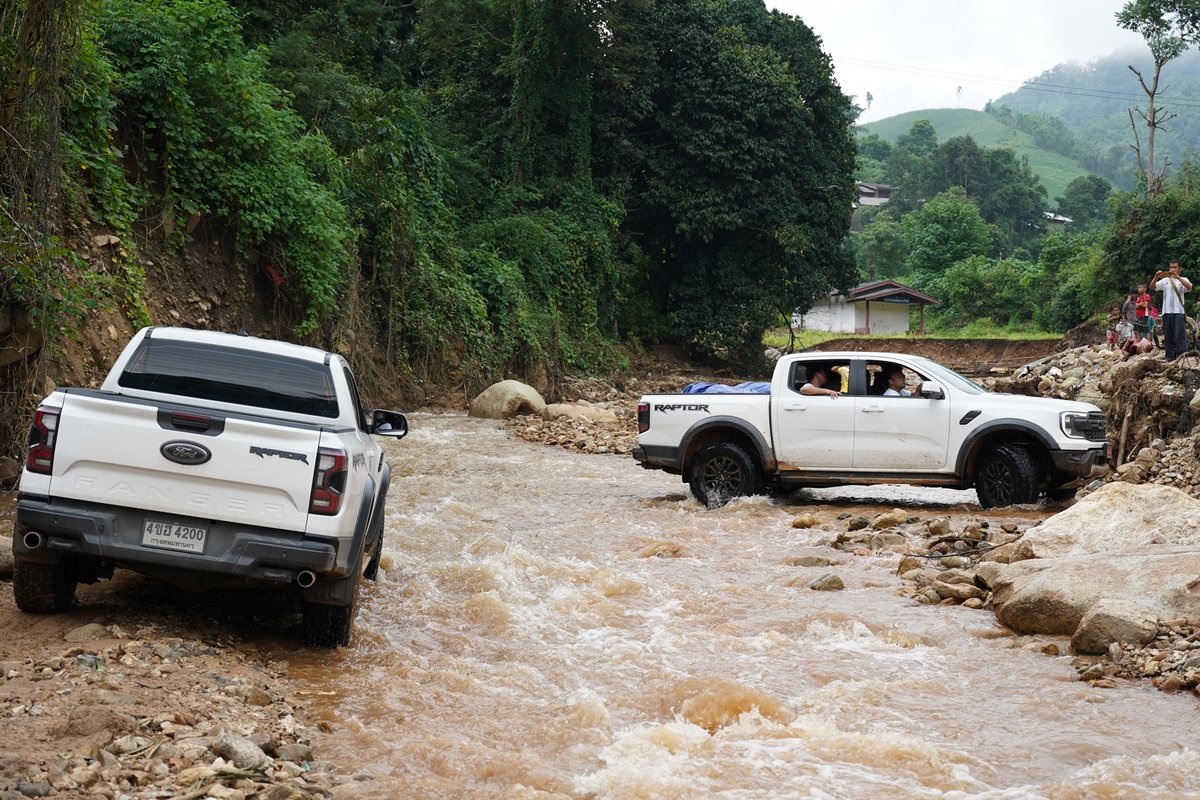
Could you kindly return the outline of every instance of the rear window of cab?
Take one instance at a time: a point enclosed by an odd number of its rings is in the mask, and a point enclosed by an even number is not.
[[[332,418],[340,414],[329,365],[239,348],[147,337],[141,344],[119,378],[119,385],[126,388],[176,395],[195,399],[245,405],[270,410]]]

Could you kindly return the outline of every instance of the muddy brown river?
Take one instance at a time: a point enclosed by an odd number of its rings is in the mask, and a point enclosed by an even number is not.
[[[362,779],[337,790],[345,798],[1200,798],[1200,707],[1192,695],[1164,695],[1145,684],[1103,690],[1078,681],[1069,656],[1044,656],[1042,645],[1063,640],[1009,636],[986,610],[924,606],[898,595],[897,555],[856,556],[827,547],[846,522],[838,514],[871,515],[898,505],[921,517],[980,514],[972,493],[899,487],[805,491],[781,500],[746,499],[711,512],[693,500],[677,477],[642,470],[628,457],[579,455],[510,438],[496,423],[452,415],[414,415],[407,440],[388,444],[393,471],[382,577],[364,590],[353,645],[334,654],[288,655],[308,713],[331,728],[316,743],[322,756],[359,772]],[[844,591],[814,592],[808,582],[831,571],[843,579]],[[988,519],[1029,525],[1052,511],[987,514]],[[801,511],[817,514],[821,529],[795,529],[790,522]],[[830,567],[793,566],[803,554],[831,557]]]

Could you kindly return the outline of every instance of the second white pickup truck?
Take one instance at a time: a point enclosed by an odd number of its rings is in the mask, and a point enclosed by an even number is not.
[[[768,393],[693,393],[643,396],[638,405],[639,442],[632,455],[644,467],[680,475],[697,499],[711,507],[773,487],[895,483],[974,489],[983,508],[1036,502],[1040,496],[1071,496],[1084,480],[1107,473],[1111,453],[1104,414],[1095,406],[1080,402],[991,393],[955,371],[924,358],[894,353],[821,352],[787,355],[777,362]],[[906,396],[883,395],[888,387],[885,376],[898,370],[903,377]],[[803,387],[818,370],[830,376],[831,382],[817,394],[805,394]]]
[[[116,566],[136,570],[193,590],[254,585],[292,587],[301,601],[303,639],[313,646],[336,647],[349,642],[360,576],[374,579],[382,548],[385,501],[392,475],[376,437],[402,438],[408,431],[405,416],[381,409],[365,416],[348,362],[336,353],[266,339],[176,328],[145,328],[133,336],[98,390],[59,387],[36,408],[15,514],[13,593],[20,610],[47,614],[70,607],[77,584],[112,576]]]

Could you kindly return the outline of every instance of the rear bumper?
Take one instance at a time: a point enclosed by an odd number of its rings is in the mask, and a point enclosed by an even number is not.
[[[644,469],[659,469],[674,474],[679,474],[681,470],[677,455],[677,449],[673,447],[648,445],[647,446],[637,445],[631,451],[633,457]]]
[[[205,527],[208,531],[203,553],[181,552],[144,546],[141,541],[143,522],[148,514],[134,509],[23,497],[16,503],[13,550],[15,560],[52,562],[69,553],[144,572],[183,570],[200,575],[222,576],[255,582],[282,583],[293,581],[299,571],[310,570],[319,575],[337,577],[338,548],[351,548],[351,539],[315,540],[295,532],[178,516],[170,521]],[[30,549],[24,540],[27,532],[41,533],[42,545]]]
[[[1106,445],[1088,450],[1078,451],[1057,450],[1050,453],[1055,469],[1060,472],[1081,478],[1101,477],[1110,471],[1109,463],[1111,455],[1111,445]]]

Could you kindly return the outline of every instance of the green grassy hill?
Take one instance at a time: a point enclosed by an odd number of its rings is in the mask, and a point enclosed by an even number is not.
[[[980,147],[1012,149],[1018,157],[1027,157],[1032,168],[1046,188],[1048,207],[1053,208],[1069,183],[1077,177],[1089,174],[1088,170],[1069,158],[1039,148],[1029,135],[1006,126],[982,111],[963,109],[931,109],[904,113],[862,126],[860,130],[873,133],[891,142],[909,131],[914,122],[924,119],[932,124],[940,143],[957,136],[970,136]]]

